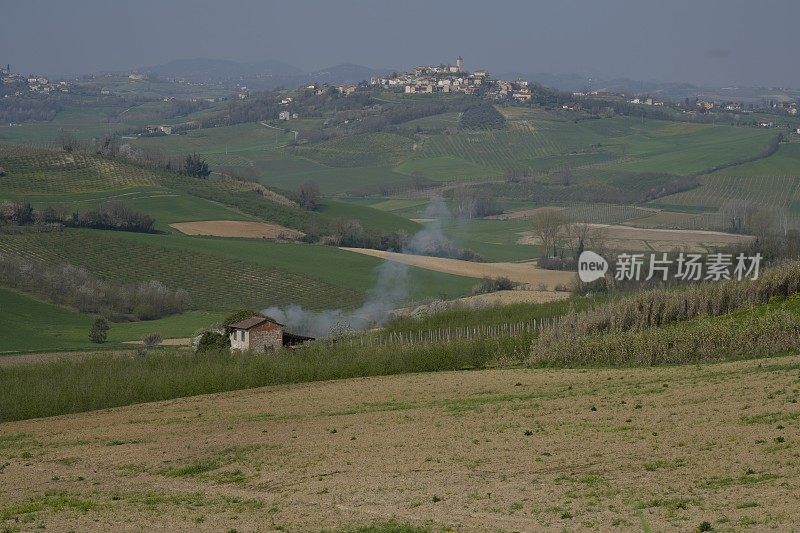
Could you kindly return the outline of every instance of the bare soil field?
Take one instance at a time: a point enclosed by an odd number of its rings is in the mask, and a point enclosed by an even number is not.
[[[661,229],[601,224],[589,224],[593,229],[602,233],[605,246],[610,249],[615,250],[635,252],[669,252],[675,250],[704,253],[715,248],[740,243],[749,243],[755,238],[749,235],[743,235],[712,231],[698,230]],[[518,242],[520,244],[540,245],[540,240],[531,232],[524,232]]]
[[[436,257],[414,255],[370,249],[352,248],[343,249],[406,264],[417,267],[461,276],[477,278],[502,276],[519,283],[529,284],[534,287],[544,283],[550,291],[558,284],[568,284],[575,278],[575,273],[571,272],[544,270],[532,263],[512,263],[508,262],[490,263],[483,263]]]
[[[320,531],[393,520],[462,532],[482,531],[599,530],[691,531],[707,520],[715,531],[746,529],[786,531],[800,529],[800,406],[800,355],[751,361],[665,368],[566,370],[488,370],[356,379],[257,389],[105,410],[92,413],[0,424],[0,528],[131,531]]]
[[[276,239],[297,240],[303,236],[302,232],[275,224],[259,222],[237,221],[229,221],[222,220],[216,221],[187,222],[170,224],[171,227],[187,235],[199,235],[238,238],[255,238]]]

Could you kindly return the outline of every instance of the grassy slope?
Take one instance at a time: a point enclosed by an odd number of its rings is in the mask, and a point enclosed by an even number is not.
[[[88,332],[92,321],[90,317],[65,309],[38,301],[9,290],[0,289],[0,314],[4,317],[0,321],[0,352],[24,350],[79,349],[89,347]]]
[[[94,318],[77,312],[73,310],[50,304],[8,289],[0,289],[0,313],[4,317],[0,324],[0,352],[70,350],[80,350],[99,349],[109,345],[100,346],[89,342],[88,333]],[[125,323],[111,323],[107,341],[112,345],[124,341],[140,340],[146,333],[158,332],[165,338],[188,337],[201,328],[218,322],[223,318],[223,314],[204,311],[195,311],[152,321]]]
[[[300,350],[287,352],[280,357],[264,357],[257,354],[242,354],[225,357],[214,354],[173,357],[174,349],[164,348],[147,358],[99,357],[76,361],[63,361],[50,364],[0,368],[0,410],[8,420],[47,416],[208,393],[278,384],[415,372],[427,372],[492,366],[501,361],[505,364],[523,363],[530,353],[533,334],[517,336],[426,344],[357,347],[346,344],[311,343]],[[395,331],[411,331],[423,326],[444,327],[465,324],[486,311],[457,311],[417,323],[407,320],[399,322]],[[538,306],[515,306],[506,311],[507,317],[517,320],[560,315],[567,311],[567,303]],[[735,320],[743,321],[780,309],[799,315],[800,309],[795,303],[775,303],[736,313]],[[708,323],[727,321],[731,315],[699,319]],[[627,360],[621,366],[635,365]]]

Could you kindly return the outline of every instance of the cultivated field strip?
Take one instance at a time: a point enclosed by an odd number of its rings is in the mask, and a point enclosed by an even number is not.
[[[626,205],[602,204],[575,204],[566,208],[562,213],[565,217],[574,222],[579,222],[609,224],[616,224],[636,219],[647,217],[652,215],[654,211]]]
[[[294,148],[291,152],[330,167],[394,166],[412,154],[413,143],[411,139],[396,134],[386,133],[372,133],[355,135],[326,141],[316,144]]]
[[[425,157],[452,156],[500,171],[520,166],[524,160],[539,158],[564,153],[565,149],[553,141],[549,136],[537,131],[524,132],[512,131],[504,132],[483,132],[436,136],[427,140],[419,157]]]
[[[45,233],[8,235],[0,235],[0,253],[12,254],[56,266],[67,263],[81,267],[102,278],[131,282],[157,280],[174,289],[185,289],[190,295],[192,309],[215,309],[261,308],[273,305],[299,304],[313,309],[347,307],[354,307],[360,303],[362,295],[356,291],[335,286],[286,271],[213,255],[170,249],[155,245],[93,233],[65,231]]]
[[[36,149],[20,145],[0,144],[0,166],[5,168],[7,175],[0,179],[4,192],[42,195],[58,193],[89,192],[132,187],[154,185],[155,181],[151,172],[125,165],[120,165],[102,157],[75,153],[69,154]]]
[[[710,175],[703,177],[701,186],[691,190],[660,198],[657,203],[703,207],[712,209],[722,207],[727,201],[744,201],[759,205],[767,205],[779,209],[788,208],[790,203],[799,195],[798,186],[800,182],[800,178],[792,176],[781,176],[743,177]]]

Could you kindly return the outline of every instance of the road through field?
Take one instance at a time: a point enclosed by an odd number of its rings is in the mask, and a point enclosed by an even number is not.
[[[716,531],[742,529],[787,531],[800,529],[800,462],[800,410],[798,402],[800,355],[750,361],[663,368],[568,370],[511,369],[402,375],[271,387],[104,410],[98,412],[0,424],[0,528],[32,530],[181,531],[329,531],[391,520],[459,531],[621,530],[692,531],[707,520]]]
[[[492,277],[506,277],[515,282],[529,284],[535,288],[540,284],[546,284],[549,290],[553,290],[557,284],[568,284],[576,277],[574,272],[555,271],[541,269],[533,263],[512,263],[508,262],[490,263],[473,262],[447,258],[424,256],[370,249],[356,248],[342,248],[342,249],[430,270],[456,275],[475,278]]]

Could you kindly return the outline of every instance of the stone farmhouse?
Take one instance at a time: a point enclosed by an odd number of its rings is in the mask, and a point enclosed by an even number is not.
[[[242,320],[228,326],[230,332],[229,337],[232,350],[243,351],[263,352],[280,349],[285,346],[289,347],[298,345],[313,338],[289,333],[284,330],[285,326],[268,317],[257,316]]]

